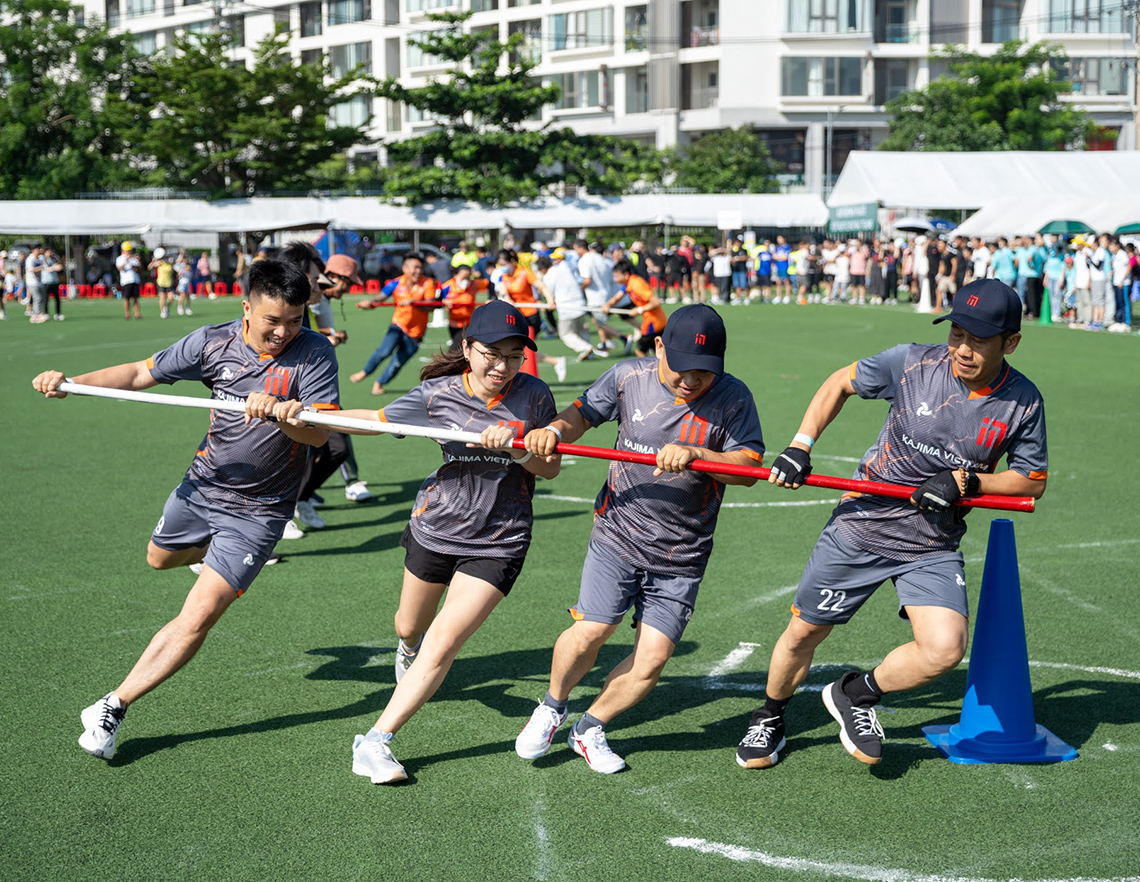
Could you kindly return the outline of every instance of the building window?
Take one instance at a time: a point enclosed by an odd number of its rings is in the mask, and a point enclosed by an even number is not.
[[[909,62],[905,60],[884,60],[880,59],[875,61],[875,89],[874,104],[883,105],[909,90]]]
[[[646,66],[625,69],[625,110],[626,114],[644,113],[648,111],[648,75]]]
[[[227,34],[229,38],[231,47],[245,47],[245,21],[244,16],[230,16],[223,19],[222,26],[223,33]]]
[[[320,36],[323,31],[323,22],[321,2],[308,2],[300,4],[300,33],[302,37]]]
[[[918,39],[918,30],[915,26],[911,0],[888,0],[876,4],[876,12],[874,41],[878,43],[907,43]]]
[[[300,56],[301,63],[305,65],[314,65],[318,66],[323,65],[324,54],[322,49],[310,49],[302,50]]]
[[[494,11],[498,10],[499,6],[499,0],[471,0],[471,11],[476,13]]]
[[[423,12],[452,7],[457,5],[456,0],[406,0],[405,9],[409,12]]]
[[[341,24],[365,21],[371,18],[371,0],[330,0],[329,5],[328,19],[329,26]]]
[[[984,0],[982,12],[983,13],[982,40],[986,43],[1002,43],[1019,39],[1021,8],[1021,0]]]
[[[126,0],[126,14],[127,18],[131,18],[153,14],[156,9],[155,0]]]
[[[1128,29],[1128,22],[1123,12],[1126,5],[1117,0],[1047,0],[1048,17],[1044,24],[1044,31],[1054,33],[1125,33]]]
[[[613,12],[612,7],[578,12],[557,14],[550,17],[551,47],[555,51],[569,49],[608,47],[612,42],[612,24]]]
[[[433,66],[442,63],[439,57],[427,52],[416,42],[417,36],[414,35],[408,39],[406,46],[407,62],[407,68]]]
[[[510,62],[513,66],[521,61],[525,61],[536,64],[540,61],[542,52],[542,32],[540,19],[511,22],[508,26],[508,38],[517,33],[523,34],[523,41],[518,48],[510,53]]]
[[[628,7],[625,12],[625,48],[627,52],[644,51],[649,48],[649,35],[647,5]]]
[[[140,53],[144,55],[153,55],[157,50],[157,44],[156,33],[152,31],[134,35],[133,42],[135,49]]]
[[[367,94],[357,94],[346,101],[336,105],[332,109],[332,121],[334,125],[339,126],[359,127],[365,125],[371,117],[371,96]]]
[[[705,62],[694,64],[685,64],[681,66],[681,110],[699,110],[715,108],[719,100],[719,62]]]
[[[863,0],[789,0],[788,9],[788,31],[792,33],[854,33],[868,31],[867,3]]]
[[[514,8],[541,4],[542,0],[508,0],[507,4],[508,8]]]
[[[856,57],[831,57],[827,58],[785,57],[783,61],[781,91],[782,96],[797,97],[862,96],[862,75],[863,59]]]
[[[805,129],[773,129],[771,130],[757,130],[756,134],[767,149],[770,157],[782,166],[788,174],[802,175],[804,171],[806,150],[806,137],[807,133]]]
[[[1131,86],[1132,82],[1127,59],[1121,58],[1070,58],[1067,64],[1058,65],[1055,69],[1056,79],[1071,82],[1070,94],[1078,96],[1129,96],[1132,91]]]
[[[719,0],[685,0],[681,5],[680,48],[691,48],[719,44]]]
[[[354,71],[359,67],[362,67],[361,75],[371,75],[372,44],[368,42],[355,43],[330,47],[330,56],[332,75],[337,78],[341,78]]]
[[[117,27],[120,23],[120,8],[118,0],[105,0],[105,19],[109,27]]]
[[[563,74],[555,74],[550,77],[550,82],[560,87],[561,93],[559,98],[555,105],[555,109],[574,109],[600,107],[599,72],[595,70]]]
[[[272,13],[274,26],[275,30],[280,29],[287,31],[291,28],[291,18],[292,6],[275,7]]]

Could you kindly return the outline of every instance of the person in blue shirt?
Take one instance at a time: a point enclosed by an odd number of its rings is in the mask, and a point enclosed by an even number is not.
[[[993,277],[1014,288],[1018,276],[1015,255],[1008,242],[1004,237],[999,237],[997,241],[997,248],[991,259],[991,265],[993,269]]]
[[[1062,321],[1063,303],[1063,293],[1065,286],[1066,269],[1065,264],[1065,255],[1058,240],[1049,250],[1044,265],[1044,285],[1049,297],[1048,301],[1053,323]]]

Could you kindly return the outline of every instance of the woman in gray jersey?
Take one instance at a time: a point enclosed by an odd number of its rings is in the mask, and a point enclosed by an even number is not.
[[[441,441],[444,463],[423,482],[401,544],[406,550],[402,593],[395,620],[398,643],[395,665],[397,686],[374,728],[354,740],[353,772],[381,785],[408,778],[388,745],[395,734],[438,689],[462,646],[508,593],[521,571],[530,542],[535,477],[554,478],[560,470],[560,457],[549,459],[510,449],[511,440],[551,422],[557,412],[549,387],[535,377],[519,372],[526,348],[534,350],[524,315],[501,299],[475,309],[461,351],[438,354],[421,372],[422,384],[379,411],[379,419],[389,422],[461,429],[480,433],[480,445]],[[348,411],[345,415],[368,419],[377,415],[372,411]]]

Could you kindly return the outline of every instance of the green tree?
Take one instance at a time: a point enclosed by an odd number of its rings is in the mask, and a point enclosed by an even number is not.
[[[685,147],[670,151],[667,160],[667,168],[674,173],[673,186],[695,189],[698,193],[770,193],[779,191],[779,182],[775,177],[783,167],[771,158],[765,145],[755,131],[745,125],[738,128],[705,134]]]
[[[1005,43],[996,54],[987,57],[955,48],[933,56],[948,59],[950,74],[932,81],[925,89],[904,93],[885,105],[892,117],[888,136],[878,149],[893,151],[970,151],[1079,149],[1098,129],[1089,116],[1060,101],[1060,95],[1070,90],[1070,84],[1056,74],[1066,69],[1068,58],[1057,45],[1039,43],[1028,46],[1018,41]]]
[[[504,44],[490,31],[463,31],[469,13],[429,15],[440,28],[410,41],[451,68],[445,77],[431,78],[425,86],[409,89],[391,77],[377,84],[377,93],[391,101],[414,107],[436,121],[437,128],[418,137],[392,141],[387,146],[389,165],[381,170],[381,179],[393,198],[403,198],[410,204],[455,198],[496,204],[539,195],[558,185],[587,187],[595,193],[620,193],[638,181],[658,179],[661,172],[658,151],[617,137],[578,134],[568,127],[535,125],[542,108],[559,100],[559,87],[543,84],[532,74],[536,63],[525,51],[525,35],[513,33]]]
[[[265,39],[254,49],[252,67],[228,62],[228,37],[224,34],[190,35],[175,41],[174,54],[154,56],[136,84],[132,118],[123,125],[131,157],[151,184],[206,192],[213,198],[272,194],[275,190],[304,191],[324,184],[320,174],[327,161],[364,139],[364,126],[331,125],[331,109],[367,86],[367,80],[352,72],[332,80],[328,66],[297,64],[288,53],[289,35],[278,33]]]
[[[21,199],[73,197],[77,192],[134,184],[139,177],[121,158],[121,133],[115,122],[123,99],[129,96],[137,59],[128,36],[112,36],[102,23],[83,24],[82,9],[64,0],[0,0],[0,196]]]

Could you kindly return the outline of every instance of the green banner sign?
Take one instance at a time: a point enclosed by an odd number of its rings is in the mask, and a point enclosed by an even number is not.
[[[873,202],[832,207],[829,211],[829,222],[828,229],[829,233],[845,233],[872,232],[877,228],[878,204]]]

